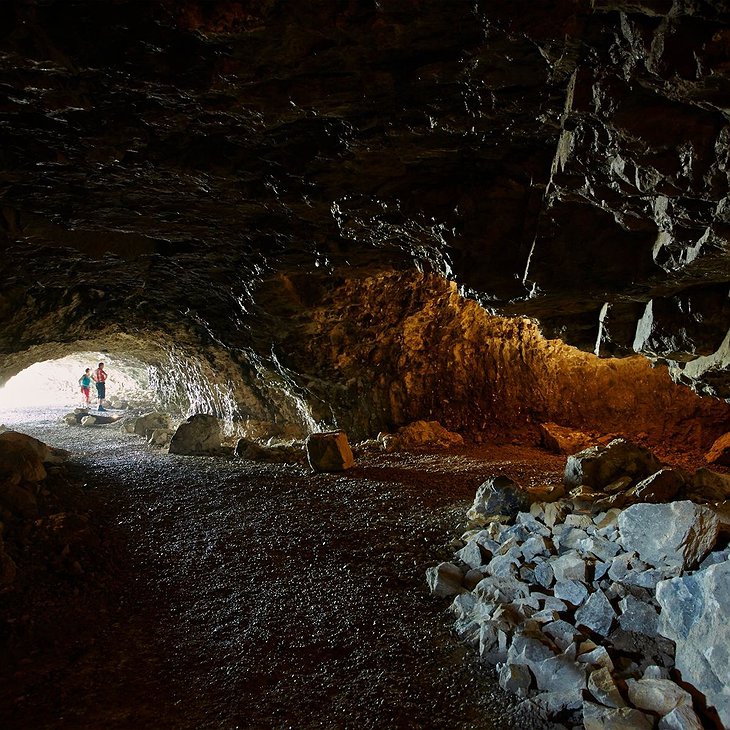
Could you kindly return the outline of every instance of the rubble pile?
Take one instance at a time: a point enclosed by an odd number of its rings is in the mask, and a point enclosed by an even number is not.
[[[555,502],[537,501],[506,476],[493,477],[481,485],[468,515],[472,527],[462,536],[453,559],[427,570],[427,581],[434,596],[451,597],[457,635],[477,650],[483,662],[496,669],[501,687],[523,698],[523,709],[568,727],[701,728],[703,719],[730,726],[730,699],[727,655],[730,612],[730,563],[721,501],[702,503],[684,498],[689,491],[700,500],[703,484],[710,485],[704,493],[715,496],[726,487],[727,477],[702,469],[695,476],[666,469],[647,451],[619,439],[606,446],[592,447],[568,459],[564,481],[569,494]]]

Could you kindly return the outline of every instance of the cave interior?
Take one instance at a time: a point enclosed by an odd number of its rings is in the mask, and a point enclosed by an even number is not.
[[[470,444],[540,445],[546,422],[603,439],[622,436],[682,465],[702,466],[705,453],[730,429],[730,14],[724,2],[704,0],[457,0],[196,0],[110,1],[14,0],[0,7],[0,386],[41,363],[103,361],[124,393],[184,417],[201,412],[220,417],[226,434],[299,443],[310,433],[342,429],[354,445],[420,421],[435,421]]]

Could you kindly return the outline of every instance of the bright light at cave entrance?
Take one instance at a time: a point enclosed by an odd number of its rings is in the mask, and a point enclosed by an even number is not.
[[[126,398],[130,396],[137,396],[148,387],[145,366],[140,362],[137,367],[131,367],[127,361],[123,368],[116,366],[113,359],[95,354],[81,353],[60,359],[35,363],[10,379],[0,391],[0,409],[19,409],[29,407],[82,407],[82,395],[80,391],[79,380],[87,367],[93,372],[101,361],[105,362],[105,370],[108,374],[107,398]],[[91,404],[96,405],[96,391],[92,381],[90,392]]]

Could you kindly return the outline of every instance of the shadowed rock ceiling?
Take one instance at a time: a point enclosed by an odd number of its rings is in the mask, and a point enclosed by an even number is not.
[[[394,302],[412,296],[414,283],[441,276],[493,313],[536,318],[544,335],[601,355],[643,353],[668,364],[673,376],[711,395],[730,397],[728,157],[730,98],[730,15],[725,3],[677,0],[548,2],[412,0],[256,0],[109,2],[36,1],[0,3],[0,305],[2,377],[37,359],[70,349],[115,348],[152,360],[161,346],[201,353],[218,373],[248,372],[237,394],[244,411],[258,418],[264,385],[255,393],[262,363],[292,388],[317,393],[311,404],[344,387],[350,403],[364,386],[351,382],[379,367],[363,356],[360,376],[343,376],[309,340],[324,301],[333,319],[326,335],[368,316],[382,322],[382,334],[403,325],[409,309],[396,307],[400,320],[385,320],[386,304],[348,296],[385,276]],[[397,419],[403,405],[389,401],[387,418],[372,417],[372,429]]]

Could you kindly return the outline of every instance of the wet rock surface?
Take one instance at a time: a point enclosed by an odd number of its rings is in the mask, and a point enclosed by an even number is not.
[[[9,728],[154,727],[158,728],[331,726],[346,721],[364,727],[534,727],[533,721],[514,717],[496,681],[477,672],[476,662],[453,641],[448,623],[421,580],[436,547],[448,539],[487,462],[511,465],[525,481],[559,480],[558,458],[516,446],[452,456],[392,454],[366,458],[346,474],[312,475],[304,465],[263,465],[243,460],[164,455],[117,426],[82,430],[53,422],[17,425],[46,442],[73,450],[72,463],[87,492],[100,504],[104,529],[120,544],[112,579],[100,592],[74,593],[74,583],[58,594],[30,594],[58,623],[42,630],[42,622],[11,628],[28,651],[2,685],[2,725]],[[80,432],[86,452],[79,453]]]
[[[682,721],[692,728],[704,723],[728,725],[726,607],[728,584],[727,535],[720,532],[727,501],[714,501],[714,492],[705,495],[701,505],[688,500],[672,501],[676,488],[665,495],[666,503],[659,503],[655,493],[650,503],[635,503],[636,489],[628,488],[630,507],[605,509],[604,499],[586,500],[587,485],[582,485],[554,503],[530,499],[530,489],[522,488],[523,511],[503,508],[514,503],[521,487],[507,476],[490,478],[477,491],[474,505],[467,513],[469,529],[454,544],[458,548],[452,559],[426,571],[426,581],[437,598],[450,597],[457,635],[477,652],[485,664],[495,666],[501,687],[524,699],[520,706],[561,727],[655,727],[671,727]],[[652,453],[619,439],[603,447],[592,447],[566,460],[565,477],[601,484],[625,475],[624,488],[638,477],[668,473]],[[476,515],[475,507],[488,506]]]
[[[388,330],[433,354],[441,343],[436,334],[426,338],[410,282],[426,271],[497,313],[538,318],[544,333],[601,355],[641,352],[671,360],[674,378],[720,396],[728,393],[727,207],[727,9],[713,2],[585,3],[470,2],[368,3],[218,1],[78,3],[49,0],[39,3],[4,3],[0,11],[0,241],[7,253],[2,262],[2,376],[78,343],[138,352],[145,362],[157,363],[173,345],[188,350],[235,387],[235,402],[249,416],[265,420],[269,393],[258,377],[263,366],[317,410],[346,412],[373,388],[369,374],[397,361],[397,350],[383,360],[368,329]],[[389,371],[363,414],[369,434],[432,415],[453,431],[459,426],[442,412],[469,402],[436,369],[416,400],[408,394],[422,373],[396,379]],[[347,297],[348,290],[403,275],[389,294],[399,318],[379,306],[363,312]],[[353,360],[354,343],[368,345],[372,359]],[[324,364],[312,359],[308,348],[323,352]],[[468,349],[443,355],[448,365]],[[410,402],[416,413],[399,413]]]

